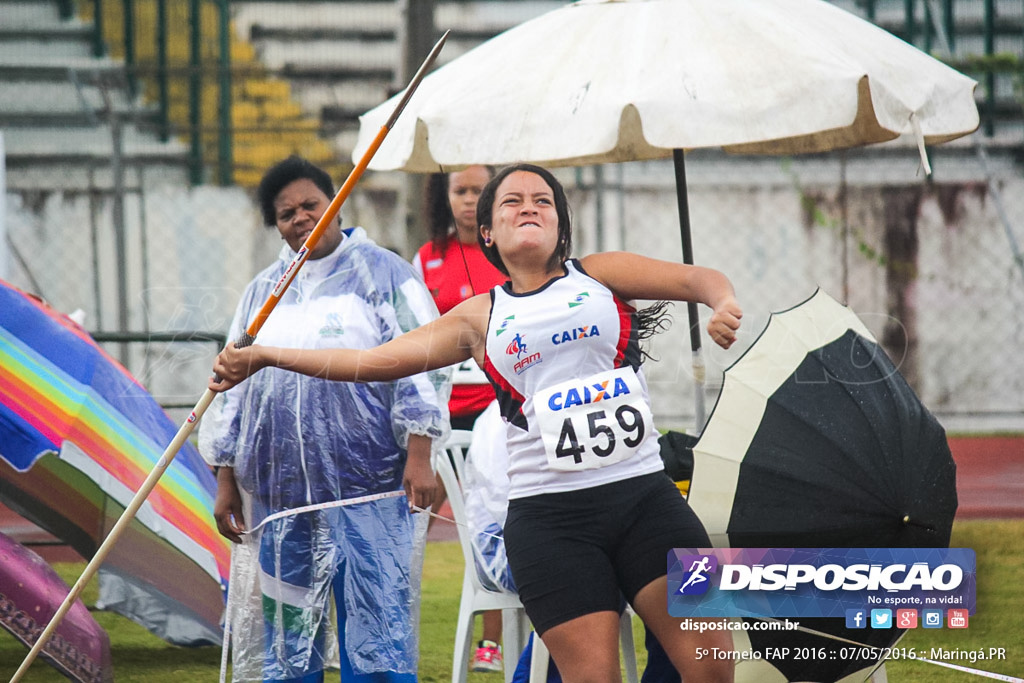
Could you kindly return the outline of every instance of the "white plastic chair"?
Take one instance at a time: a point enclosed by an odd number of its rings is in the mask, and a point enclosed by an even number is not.
[[[512,681],[518,658],[525,644],[529,629],[529,623],[523,607],[515,593],[491,591],[483,587],[476,573],[473,546],[468,525],[462,488],[464,457],[471,440],[472,432],[465,430],[453,430],[442,454],[435,461],[435,467],[443,482],[456,524],[465,566],[453,656],[452,683],[466,683],[469,657],[472,644],[474,618],[476,614],[497,609],[502,610],[504,669],[506,683]]]
[[[465,567],[453,656],[452,683],[466,683],[470,651],[472,644],[474,618],[476,614],[496,609],[502,609],[504,669],[506,683],[511,683],[519,657],[526,643],[530,628],[530,624],[518,596],[513,593],[488,590],[481,583],[476,571],[473,546],[468,525],[463,491],[460,482],[464,481],[464,468],[465,454],[471,441],[472,432],[467,430],[453,430],[443,452],[435,460],[435,468],[442,480],[451,508],[464,558]],[[628,683],[638,683],[637,667],[632,627],[631,611],[627,608],[620,623],[620,640]],[[535,638],[530,677],[531,683],[545,683],[547,676],[548,652],[540,638]]]

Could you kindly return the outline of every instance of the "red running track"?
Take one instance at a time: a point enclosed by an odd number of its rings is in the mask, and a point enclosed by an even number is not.
[[[1011,436],[952,436],[948,439],[957,467],[958,519],[1003,518],[1024,518],[1024,436]]]

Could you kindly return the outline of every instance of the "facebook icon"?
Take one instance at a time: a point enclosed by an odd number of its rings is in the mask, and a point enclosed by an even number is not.
[[[846,609],[846,628],[855,629],[862,629],[867,627],[866,610],[862,609]]]

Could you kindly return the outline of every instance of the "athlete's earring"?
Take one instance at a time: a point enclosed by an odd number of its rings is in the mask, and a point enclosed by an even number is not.
[[[490,236],[486,236],[484,239],[484,245],[488,247],[492,246],[492,240]]]

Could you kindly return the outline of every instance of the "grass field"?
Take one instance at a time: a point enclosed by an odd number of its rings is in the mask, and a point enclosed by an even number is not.
[[[950,663],[1009,676],[1024,677],[1024,520],[986,521],[973,520],[955,523],[952,546],[974,548],[977,554],[977,611],[966,630],[911,630],[898,645],[931,654],[933,647],[961,654],[1004,647],[1006,660],[946,660]],[[220,649],[215,647],[188,649],[168,645],[132,622],[112,613],[95,612],[95,618],[110,633],[116,682],[181,683],[218,680]],[[462,557],[455,543],[430,543],[427,550],[422,598],[420,680],[426,683],[440,683],[451,679],[451,656],[462,574]],[[889,682],[940,683],[992,680],[920,661],[891,661],[887,666]],[[0,680],[7,680],[16,670],[27,650],[5,632],[0,632]],[[56,672],[43,662],[35,662],[24,680],[31,683],[60,680]],[[58,565],[58,570],[69,584],[75,581],[85,565],[81,564]],[[470,683],[502,683],[499,675],[470,673]],[[89,586],[83,596],[87,606],[95,603],[95,586]],[[338,673],[329,673],[326,681],[338,682]],[[642,631],[637,623],[637,642],[642,644]],[[645,658],[641,651],[638,657],[642,665]]]

